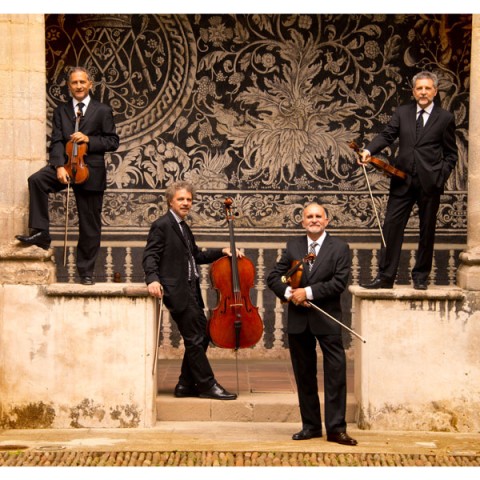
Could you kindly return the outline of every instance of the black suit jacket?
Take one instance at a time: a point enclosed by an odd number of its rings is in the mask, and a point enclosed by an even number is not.
[[[308,270],[308,266],[304,267],[300,287],[311,286],[313,295],[313,303],[341,322],[342,315],[340,298],[347,285],[350,273],[351,264],[349,246],[342,240],[327,234],[311,271]],[[316,335],[341,334],[341,326],[313,308],[295,306],[289,301],[288,312],[287,332],[291,334],[302,333],[309,326],[312,333]],[[269,287],[280,299],[285,300],[284,294],[287,286],[280,279],[291,267],[293,261],[302,259],[308,254],[308,246],[307,235],[290,239],[283,251],[281,257],[267,277],[267,283]]]
[[[106,179],[105,152],[114,151],[119,147],[119,138],[116,132],[112,109],[108,106],[91,98],[87,109],[79,124],[79,130],[89,137],[88,149],[84,159],[89,168],[89,179],[80,186],[86,190],[102,191],[106,189]],[[49,162],[55,166],[60,166],[66,163],[68,159],[65,153],[65,146],[75,130],[75,114],[72,101],[60,105],[54,110]]]
[[[420,137],[416,140],[416,102],[398,107],[394,113],[389,123],[384,130],[365,147],[374,155],[393,143],[398,137],[399,143],[398,155],[392,163],[397,168],[407,173],[411,174],[415,165],[418,177],[423,190],[428,194],[443,193],[445,184],[456,164],[458,157],[455,134],[455,124],[453,115],[437,105],[434,106],[429,118],[422,131]],[[407,190],[411,180],[410,174],[406,182],[396,177],[392,177],[391,188],[399,194]]]
[[[142,260],[147,285],[157,280],[162,284],[164,291],[164,303],[172,314],[185,310],[187,304],[186,299],[189,295],[188,274],[189,250],[180,228],[173,214],[169,211],[153,223],[150,229]],[[206,251],[201,251],[196,244],[193,236],[188,228],[195,263],[202,264],[210,263],[224,256],[221,249],[210,249]],[[199,294],[201,306],[204,307],[203,300]]]

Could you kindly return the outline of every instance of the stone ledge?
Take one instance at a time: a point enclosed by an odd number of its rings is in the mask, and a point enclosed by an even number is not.
[[[408,286],[395,286],[391,289],[367,289],[357,285],[353,285],[349,287],[350,293],[358,298],[379,300],[377,299],[406,300],[417,299],[426,300],[463,300],[465,297],[465,293],[463,289],[455,286],[431,286],[426,290],[416,290],[412,287]]]
[[[148,296],[147,286],[143,283],[97,283],[91,286],[69,283],[54,283],[45,287],[45,294],[49,296],[66,296],[111,297],[121,296],[134,297],[144,297]]]
[[[0,261],[11,261],[15,260],[28,261],[51,261],[53,254],[53,249],[51,248],[47,250],[41,248],[37,246],[23,246],[19,241],[15,241],[0,246]]]
[[[257,394],[242,392],[235,401],[224,401],[196,398],[176,398],[170,393],[161,392],[156,398],[157,421],[173,421],[177,422],[190,421],[253,422],[301,422],[297,393],[284,393],[274,392]],[[356,422],[358,406],[354,394],[348,392],[347,399],[346,422],[351,423]],[[324,408],[323,401],[321,401],[321,409],[322,419],[324,416]],[[320,398],[323,399],[324,391],[319,391]]]
[[[480,265],[480,248],[476,247],[478,248],[473,248],[462,252],[459,254],[459,258],[462,264],[470,266],[476,265]]]

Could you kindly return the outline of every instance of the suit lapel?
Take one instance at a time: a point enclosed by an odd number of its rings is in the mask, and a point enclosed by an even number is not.
[[[439,116],[440,112],[439,108],[435,106],[434,106],[429,116],[429,118],[422,131],[422,136],[430,130],[436,122]]]
[[[95,100],[91,99],[87,108],[85,114],[81,119],[80,124],[82,126],[88,122],[93,116],[98,106],[97,102]]]
[[[416,134],[417,107],[416,103],[413,103],[411,108],[408,114],[408,123],[412,138],[413,138],[413,143],[416,143],[417,139]],[[420,135],[419,139],[422,136]]]
[[[169,218],[173,229],[178,236],[184,244],[184,245],[188,247],[188,246],[182,232],[180,227],[176,219],[173,215],[169,209],[168,214]]]

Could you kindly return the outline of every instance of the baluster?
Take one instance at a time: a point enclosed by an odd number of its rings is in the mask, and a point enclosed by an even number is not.
[[[371,268],[371,276],[372,278],[376,278],[378,274],[378,268],[377,249],[373,249],[372,251],[372,255],[370,264]]]
[[[264,250],[263,247],[258,249],[257,266],[257,282],[255,287],[257,294],[256,305],[258,309],[259,315],[261,319],[264,319],[265,310],[264,305],[264,291],[266,286],[264,281],[265,275]],[[264,347],[264,331],[260,340],[253,348],[258,350]]]
[[[432,262],[431,279],[431,283],[432,285],[436,285],[437,281],[437,271],[438,269],[436,263],[436,253],[434,250],[433,255]]]
[[[67,265],[68,279],[68,283],[75,283],[76,262],[75,261],[75,247],[71,246],[69,248],[68,246]]]
[[[110,284],[113,280],[114,270],[113,266],[112,247],[107,247],[107,253],[105,262],[105,266],[106,282]]]
[[[272,350],[280,351],[285,349],[283,342],[283,330],[284,332],[283,323],[283,317],[284,309],[283,305],[278,297],[275,297],[276,299],[274,311],[274,339],[273,346]],[[280,257],[283,249],[277,249],[277,262]]]
[[[170,314],[167,308],[163,304],[163,316],[161,334],[160,346],[164,352],[164,358],[172,358],[172,353],[177,352],[180,348],[174,348],[172,342],[172,326]]]
[[[125,275],[125,280],[127,283],[131,283],[132,279],[133,269],[132,257],[131,252],[131,247],[126,247],[125,261],[124,265]]]
[[[359,258],[358,253],[358,249],[353,249],[352,260],[352,283],[353,285],[357,285],[359,283],[360,273]]]
[[[201,294],[205,301],[204,300],[205,305],[204,312],[208,319],[209,314],[208,297],[208,292],[210,288],[210,284],[209,273],[211,265],[207,264],[199,265],[200,269],[199,273],[200,277],[200,286]],[[206,250],[206,248],[202,248],[202,252]]]
[[[449,284],[451,286],[456,285],[456,275],[457,269],[455,263],[455,252],[452,248],[450,251],[449,249],[448,267],[447,272]]]
[[[414,249],[410,250],[409,268],[409,271],[413,271],[414,265],[415,267],[416,255],[416,251],[417,250]]]

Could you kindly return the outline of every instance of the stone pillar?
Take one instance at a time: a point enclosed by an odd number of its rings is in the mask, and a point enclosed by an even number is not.
[[[0,19],[0,72],[2,88],[0,94],[0,174],[2,185],[0,193],[0,284],[41,284],[50,283],[55,280],[55,269],[51,259],[51,253],[36,247],[22,248],[14,239],[15,234],[27,232],[28,224],[28,190],[27,179],[29,175],[43,166],[46,160],[46,98],[45,33],[44,16],[40,14],[21,14],[13,15],[1,14]]]
[[[20,15],[0,15],[0,73],[2,80],[2,88],[0,92],[0,142],[2,146],[0,153],[0,176],[2,183],[0,194],[0,244],[9,243],[16,233],[20,233],[26,229],[28,217],[28,198],[27,177],[42,166],[46,159],[46,99],[45,34],[44,15]]]
[[[477,113],[480,102],[480,15],[472,15],[472,22],[471,68],[470,77],[470,104],[468,158],[468,190],[467,213],[467,250],[460,254],[460,265],[457,276],[457,285],[466,290],[480,291],[480,119]]]

